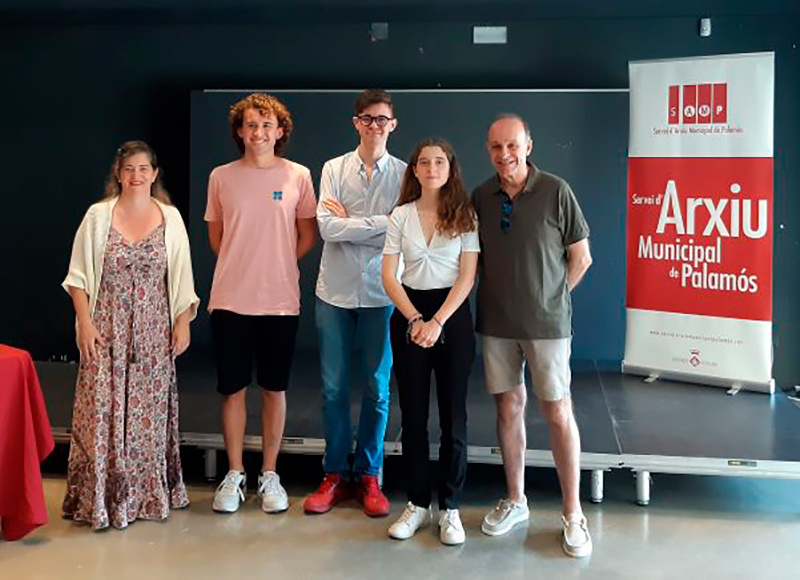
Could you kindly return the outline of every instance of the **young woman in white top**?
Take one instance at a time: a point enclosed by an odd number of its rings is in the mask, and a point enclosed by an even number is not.
[[[382,272],[384,288],[396,307],[389,326],[402,416],[402,444],[409,477],[408,504],[401,518],[389,528],[389,536],[405,540],[431,520],[431,474],[429,461],[428,424],[431,372],[435,373],[438,405],[441,429],[438,490],[440,538],[445,545],[463,544],[465,537],[458,510],[466,474],[467,458],[466,428],[467,424],[466,400],[468,381],[475,350],[473,323],[467,299],[474,282],[479,250],[477,221],[461,179],[460,171],[452,146],[442,139],[428,139],[419,144],[412,155],[404,177],[398,205],[391,215],[387,229]],[[401,283],[397,278],[401,255],[404,261]]]
[[[164,520],[172,509],[185,507],[189,502],[181,473],[175,358],[186,350],[190,341],[189,322],[195,317],[199,300],[194,291],[188,237],[179,211],[171,204],[163,186],[155,154],[144,141],[127,141],[118,150],[106,185],[106,199],[89,207],[75,238],[67,277],[63,284],[73,301],[80,358],[73,413],[66,493],[63,505],[64,516],[99,529],[108,527],[123,528],[136,519]]]

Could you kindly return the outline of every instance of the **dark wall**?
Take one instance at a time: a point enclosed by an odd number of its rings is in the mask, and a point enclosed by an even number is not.
[[[418,22],[391,22],[389,41],[371,43],[366,32],[370,15],[331,15],[304,23],[297,15],[283,21],[238,23],[229,15],[216,24],[210,19],[136,19],[134,23],[75,18],[47,18],[42,25],[25,18],[0,26],[0,69],[3,77],[0,112],[0,159],[3,163],[2,208],[0,212],[0,341],[29,349],[40,359],[74,354],[71,305],[59,285],[65,274],[72,237],[86,207],[99,196],[112,153],[123,139],[144,138],[158,151],[175,204],[189,217],[189,91],[200,88],[359,88],[369,86],[420,88],[626,88],[628,60],[758,51],[776,51],[775,288],[774,302],[776,377],[782,385],[797,383],[800,374],[798,312],[799,279],[798,192],[800,137],[800,60],[796,46],[800,38],[800,18],[796,14],[714,17],[712,38],[697,37],[697,18],[590,18],[507,21],[510,42],[505,46],[472,46],[470,22],[452,22],[441,16]]]
[[[591,229],[592,255],[601,268],[590,270],[573,296],[573,358],[586,360],[621,360],[624,340],[625,245],[624,216],[626,203],[629,96],[627,90],[581,91],[549,91],[433,90],[393,92],[394,113],[400,121],[389,142],[391,153],[406,160],[423,137],[438,136],[448,139],[456,148],[465,186],[471,191],[494,172],[484,146],[486,129],[499,111],[513,111],[523,116],[536,130],[534,153],[537,165],[566,179],[574,190]],[[247,95],[247,91],[194,91],[192,96],[190,232],[195,279],[202,302],[207,303],[216,260],[207,243],[207,227],[203,219],[206,210],[208,177],[213,168],[240,156],[230,135],[227,113],[230,105]],[[277,91],[298,124],[287,149],[287,157],[308,167],[317,185],[324,162],[356,146],[359,138],[350,121],[357,91]],[[301,315],[296,347],[318,349],[318,334],[315,327],[315,290],[322,244],[301,261]],[[208,317],[202,317],[192,325],[192,356],[212,355],[212,339]]]

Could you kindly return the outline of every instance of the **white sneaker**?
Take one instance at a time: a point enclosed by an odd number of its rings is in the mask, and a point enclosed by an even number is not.
[[[245,500],[246,482],[246,473],[235,470],[230,470],[226,475],[218,487],[215,493],[212,507],[214,511],[220,512],[231,513],[236,512],[239,508],[241,503]]]
[[[592,553],[592,541],[588,530],[586,517],[579,513],[573,513],[565,517],[562,514],[563,534],[562,547],[565,553],[570,556],[576,558],[580,558],[588,556]]]
[[[262,501],[262,510],[267,513],[276,513],[285,511],[289,508],[288,496],[285,490],[281,485],[279,475],[273,471],[267,471],[258,476],[258,496]]]
[[[486,515],[482,523],[481,529],[483,533],[492,536],[499,536],[507,533],[517,524],[528,521],[530,515],[526,497],[524,495],[520,502],[513,502],[508,499],[504,499],[500,500],[493,510]]]
[[[440,528],[440,541],[446,545],[459,545],[464,543],[466,538],[464,529],[460,517],[458,509],[448,509],[440,512],[439,526]]]
[[[425,508],[417,506],[409,501],[402,515],[395,523],[391,525],[388,531],[389,536],[395,539],[404,540],[412,537],[417,530],[431,522],[432,517],[430,508]]]

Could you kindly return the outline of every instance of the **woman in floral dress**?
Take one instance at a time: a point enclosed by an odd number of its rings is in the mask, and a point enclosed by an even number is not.
[[[162,520],[168,517],[170,509],[186,507],[189,503],[182,477],[179,449],[178,398],[174,360],[188,347],[190,340],[189,322],[195,317],[199,300],[194,291],[188,239],[179,211],[172,205],[162,186],[155,153],[142,141],[126,142],[117,152],[106,186],[106,199],[90,207],[75,237],[69,271],[63,286],[71,296],[76,314],[76,335],[81,358],[75,396],[66,493],[62,508],[66,517],[90,524],[96,530],[111,526],[123,528],[136,519]]]

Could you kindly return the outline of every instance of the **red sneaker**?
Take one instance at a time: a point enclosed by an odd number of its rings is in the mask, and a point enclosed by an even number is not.
[[[306,513],[320,514],[330,511],[334,505],[349,498],[350,492],[347,482],[343,481],[340,474],[336,473],[326,474],[318,489],[310,494],[305,500],[303,506]]]
[[[363,506],[363,510],[366,515],[372,517],[384,517],[388,515],[390,511],[390,503],[387,497],[383,493],[378,482],[378,477],[373,475],[362,475],[360,483],[357,490],[357,499]]]

